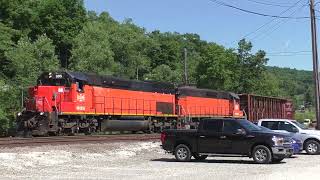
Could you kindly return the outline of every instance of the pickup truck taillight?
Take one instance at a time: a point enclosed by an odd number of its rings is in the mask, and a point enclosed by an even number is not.
[[[160,139],[162,143],[163,144],[166,138],[166,135],[163,131],[161,134],[161,138]]]

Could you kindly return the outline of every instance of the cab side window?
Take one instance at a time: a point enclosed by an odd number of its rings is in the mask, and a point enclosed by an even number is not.
[[[261,124],[261,126],[263,126],[272,130],[279,130],[279,122],[275,121],[263,121]]]
[[[223,131],[225,133],[229,134],[233,134],[237,133],[238,129],[242,129],[242,128],[239,124],[234,121],[225,120],[224,122]]]
[[[78,93],[79,92],[84,92],[84,85],[83,81],[77,81],[76,83]]]
[[[296,127],[291,124],[287,122],[280,122],[279,130],[284,130],[290,132],[297,132],[298,131]]]
[[[207,120],[203,128],[205,130],[209,132],[222,132],[223,122],[222,120],[218,120],[212,119],[214,120]]]

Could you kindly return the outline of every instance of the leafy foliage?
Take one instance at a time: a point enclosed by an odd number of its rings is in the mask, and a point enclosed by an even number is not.
[[[109,35],[105,28],[107,28],[104,23],[98,22],[89,22],[84,28],[81,32],[74,40],[74,47],[72,51],[72,54],[70,67],[72,70],[86,72],[96,72],[100,74],[114,74],[116,71],[118,66],[114,61],[114,54],[111,49],[109,39]]]
[[[75,36],[81,29],[86,20],[86,12],[84,8],[82,0],[28,0],[0,0],[0,20],[14,29],[19,30],[25,35],[29,37],[31,40],[35,40],[40,35],[46,34],[49,38],[53,40],[57,53],[61,61],[61,66],[66,66],[67,60],[70,56],[69,52],[72,46],[72,41]]]
[[[26,87],[30,85],[35,84],[35,81],[39,76],[41,72],[57,70],[59,66],[59,60],[55,54],[54,47],[51,40],[44,35],[38,38],[35,42],[30,42],[29,38],[23,38],[19,40],[16,46],[10,50],[5,53],[6,57],[10,62],[10,67],[12,67],[16,75],[13,77],[13,81],[21,87]]]

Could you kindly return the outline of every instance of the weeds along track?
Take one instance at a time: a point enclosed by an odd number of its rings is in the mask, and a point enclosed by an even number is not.
[[[5,138],[0,138],[0,147],[12,147],[31,146],[52,145],[68,144],[97,143],[104,143],[120,141],[149,141],[151,140],[156,141],[160,139],[160,135],[158,134],[127,134],[125,135],[106,135],[78,136],[64,136],[44,137],[22,138],[11,137]]]

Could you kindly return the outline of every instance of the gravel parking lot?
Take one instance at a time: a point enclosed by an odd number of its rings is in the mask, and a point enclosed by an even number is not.
[[[116,143],[68,145],[54,146],[28,147],[4,148],[0,149],[0,179],[19,179],[23,178],[30,179],[217,179],[221,180],[226,179],[289,179],[287,180],[297,179],[301,180],[307,178],[320,177],[320,156],[315,156],[299,155],[294,158],[287,159],[281,164],[260,165],[254,164],[251,159],[244,157],[210,157],[207,161],[199,162],[194,161],[186,163],[175,162],[174,157],[170,154],[166,154],[160,147],[160,142],[118,142]]]

